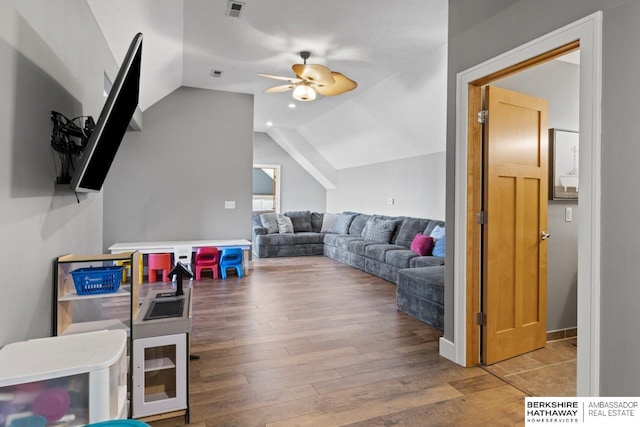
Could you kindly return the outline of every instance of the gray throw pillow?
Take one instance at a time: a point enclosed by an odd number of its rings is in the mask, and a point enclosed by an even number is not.
[[[290,218],[293,225],[294,232],[312,232],[311,211],[291,211],[289,212],[285,212],[284,215]]]
[[[367,223],[364,232],[363,239],[366,241],[370,241],[378,243],[383,243],[388,244],[390,240],[395,228],[396,222],[392,220],[384,220],[377,218],[371,218]]]
[[[278,214],[277,217],[278,232],[281,234],[287,234],[285,233],[293,234],[294,232],[294,228],[290,217],[283,215]]]
[[[277,214],[272,212],[270,213],[266,213],[260,214],[260,218],[263,227],[267,229],[267,234],[273,234],[279,232],[277,220]]]
[[[325,213],[323,217],[321,232],[333,233],[334,225],[340,215],[341,214],[337,214]]]

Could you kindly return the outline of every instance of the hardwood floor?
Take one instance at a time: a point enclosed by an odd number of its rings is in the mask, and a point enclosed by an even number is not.
[[[226,281],[206,279],[194,283],[193,320],[190,349],[201,358],[190,362],[190,388],[191,426],[343,426],[524,425],[523,392],[481,368],[462,368],[438,355],[438,342],[441,332],[395,310],[395,285],[322,256],[255,260],[253,272],[244,278],[230,276]],[[185,425],[183,416],[149,423],[155,427],[169,427]]]

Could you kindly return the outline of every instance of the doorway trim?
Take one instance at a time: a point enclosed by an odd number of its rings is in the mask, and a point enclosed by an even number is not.
[[[512,67],[576,41],[580,44],[580,116],[581,154],[580,159],[581,183],[579,205],[581,216],[578,239],[578,299],[577,396],[599,396],[600,308],[599,304],[600,288],[601,150],[602,11],[599,11],[584,18],[458,74],[456,85],[456,133],[455,186],[453,294],[453,341],[443,337],[440,341],[440,354],[461,365],[468,366],[468,353],[480,350],[468,346],[468,330],[473,324],[468,315],[467,282],[467,165],[469,151],[467,145],[470,83]]]

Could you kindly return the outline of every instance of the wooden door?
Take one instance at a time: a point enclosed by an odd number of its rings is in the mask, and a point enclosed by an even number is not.
[[[484,127],[485,136],[484,173],[484,207],[487,217],[483,235],[483,311],[486,315],[486,324],[483,330],[483,364],[491,364],[545,346],[546,340],[547,211],[548,173],[548,117],[546,100],[491,86],[486,89],[485,101],[488,111],[488,119]]]

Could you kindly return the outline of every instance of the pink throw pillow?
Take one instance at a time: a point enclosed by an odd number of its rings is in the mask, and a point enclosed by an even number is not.
[[[414,238],[410,246],[410,250],[411,250],[421,256],[425,256],[430,254],[432,250],[434,241],[432,237],[428,236],[418,233]]]

